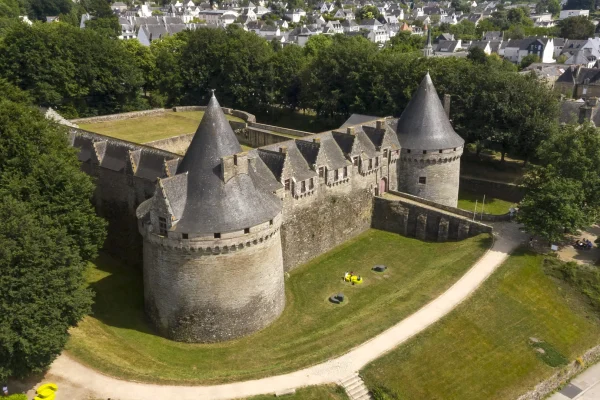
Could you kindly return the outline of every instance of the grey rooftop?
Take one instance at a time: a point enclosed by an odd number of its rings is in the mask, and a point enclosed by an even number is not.
[[[413,97],[397,122],[393,127],[398,137],[401,147],[409,149],[436,150],[459,147],[463,146],[464,141],[454,130],[445,112],[428,72]]]

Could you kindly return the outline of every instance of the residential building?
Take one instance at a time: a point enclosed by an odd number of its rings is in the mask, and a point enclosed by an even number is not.
[[[566,18],[581,16],[589,17],[589,10],[585,9],[587,10],[562,10],[560,11],[559,20],[562,20]]]

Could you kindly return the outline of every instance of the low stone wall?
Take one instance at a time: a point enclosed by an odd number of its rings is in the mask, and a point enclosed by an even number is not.
[[[442,206],[437,205],[433,206],[413,200],[404,199],[400,197],[395,199],[376,197],[374,201],[372,224],[373,228],[384,230],[423,240],[437,241],[441,242],[449,240],[460,240],[483,233],[492,233],[492,227],[470,219],[444,210]]]
[[[473,212],[472,212],[454,207],[443,205],[420,197],[411,195],[403,192],[394,192],[390,191],[390,193],[400,197],[402,197],[425,204],[454,214],[457,214],[471,220],[473,219]],[[480,213],[475,215],[475,220],[479,219],[481,221],[491,222],[508,221],[511,219],[509,213],[501,215],[483,214]]]
[[[192,140],[194,133],[189,133],[165,139],[158,140],[151,142],[146,143],[146,145],[159,149],[178,154],[184,155]]]
[[[507,201],[517,203],[521,201],[525,195],[525,191],[524,187],[515,184],[505,183],[461,176],[460,179],[460,189],[472,192]]]
[[[151,115],[155,115],[165,113],[166,110],[163,107],[158,109],[147,110],[124,113],[99,116],[84,118],[74,119],[70,120],[71,123],[78,124],[88,124],[100,122],[128,119]]]
[[[222,107],[222,109],[225,114],[232,115],[241,119],[248,123],[250,122],[254,123],[256,121],[256,117],[252,114],[248,113],[244,111],[232,109],[230,108]],[[205,111],[207,106],[176,106],[178,107],[173,107],[172,112],[198,111]]]
[[[256,148],[273,144],[287,141],[291,140],[289,136],[283,136],[273,132],[254,127],[248,126],[246,129],[238,131],[234,130],[239,141],[243,144],[252,147]]]
[[[313,135],[314,133],[307,132],[296,130],[275,126],[253,122],[248,124],[250,128],[251,127],[257,128],[273,132],[280,133],[286,135],[290,135],[294,137],[301,137]]]
[[[517,400],[542,400],[565,384],[571,379],[580,373],[584,371],[587,367],[600,361],[600,345],[587,351],[580,359],[582,362],[578,361],[574,361],[569,364],[544,381],[537,385],[534,389],[518,398]]]

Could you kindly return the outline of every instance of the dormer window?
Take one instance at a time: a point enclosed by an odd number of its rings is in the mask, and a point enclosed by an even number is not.
[[[285,190],[290,190],[290,180],[288,179],[287,178],[284,182],[284,186]]]
[[[334,172],[334,181],[337,181],[339,178],[339,173],[337,169]]]
[[[384,149],[383,152],[383,157],[386,158],[388,157],[388,149]]]
[[[319,167],[318,169],[320,179],[321,178],[323,178],[325,173],[324,167]]]
[[[359,157],[353,157],[353,164],[354,166],[358,166],[359,164]]]
[[[309,183],[309,190],[313,190],[314,188],[314,178],[310,178]]]
[[[166,218],[162,217],[159,217],[159,235],[163,236],[167,236],[167,231]]]
[[[303,181],[301,183],[301,193],[304,193],[306,190],[306,183],[307,182]]]
[[[370,170],[372,169],[373,165],[373,160],[371,159],[369,159],[368,168]]]

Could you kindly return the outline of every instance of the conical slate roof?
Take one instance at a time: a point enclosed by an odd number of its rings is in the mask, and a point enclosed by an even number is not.
[[[217,100],[213,93],[202,120],[183,159],[177,169],[177,174],[187,174],[187,194],[180,194],[186,197],[182,214],[174,229],[179,232],[203,234],[230,232],[245,229],[269,221],[281,212],[281,201],[271,193],[259,190],[249,174],[237,174],[225,183],[221,178],[221,158],[239,153],[242,149]]]
[[[402,148],[425,150],[435,150],[446,149],[463,146],[464,141],[454,130],[445,112],[442,104],[438,96],[429,74],[427,73],[408,105],[398,120],[395,130]]]

